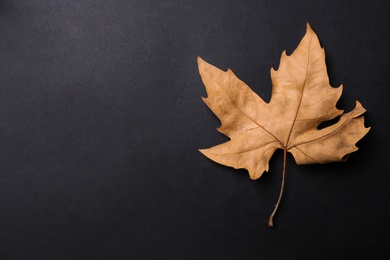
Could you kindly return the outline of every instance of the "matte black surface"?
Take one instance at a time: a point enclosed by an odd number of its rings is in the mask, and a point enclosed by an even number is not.
[[[390,193],[389,150],[390,144],[389,1],[227,1],[25,0],[0,0],[0,259],[379,259],[388,257],[390,242]],[[270,171],[257,181],[251,181],[246,171],[221,166],[209,160],[197,151],[228,140],[216,131],[219,121],[200,99],[206,94],[197,69],[196,59],[198,55],[222,69],[230,68],[268,102],[271,94],[270,67],[277,68],[282,51],[292,52],[304,35],[306,22],[310,23],[325,48],[331,86],[345,85],[338,107],[350,111],[358,99],[366,109],[366,126],[372,126],[371,132],[358,144],[360,150],[352,155],[346,163],[298,167],[289,155],[285,195],[273,230],[266,225],[279,193],[283,153],[277,151],[270,162]]]

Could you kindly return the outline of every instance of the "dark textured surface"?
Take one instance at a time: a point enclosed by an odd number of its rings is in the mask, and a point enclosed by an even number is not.
[[[379,259],[389,253],[390,242],[389,135],[390,130],[389,21],[390,3],[385,1],[174,1],[0,0],[0,259]],[[198,55],[222,69],[230,68],[267,101],[271,94],[269,68],[278,66],[281,51],[292,53],[304,34],[306,21],[310,23],[325,48],[331,85],[336,86],[344,83],[344,93],[337,107],[351,111],[357,98],[367,110],[365,123],[373,129],[358,145],[361,149],[350,157],[346,163],[298,167],[289,155],[286,192],[273,230],[266,226],[279,192],[281,174],[282,152],[276,152],[270,163],[270,171],[257,181],[251,181],[245,170],[236,170],[218,165],[201,155],[196,149],[210,147],[227,139],[214,129],[219,126],[218,120],[200,100],[205,91],[197,71],[196,59]]]

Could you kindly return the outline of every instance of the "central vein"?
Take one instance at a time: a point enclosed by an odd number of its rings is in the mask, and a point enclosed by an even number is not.
[[[311,37],[310,36],[308,51],[306,68],[306,72],[303,86],[298,104],[294,118],[292,125],[290,129],[288,137],[284,149],[287,149],[289,143],[293,128],[294,128],[296,121],[301,105],[303,97],[304,92],[306,87],[307,80],[309,68],[310,54],[311,41]]]

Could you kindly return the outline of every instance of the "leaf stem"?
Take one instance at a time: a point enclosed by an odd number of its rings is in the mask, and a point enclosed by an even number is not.
[[[284,148],[283,164],[283,168],[282,179],[281,188],[278,200],[272,213],[269,219],[268,225],[271,227],[274,227],[273,219],[278,209],[283,194],[285,178],[286,170],[286,162],[287,148]]]

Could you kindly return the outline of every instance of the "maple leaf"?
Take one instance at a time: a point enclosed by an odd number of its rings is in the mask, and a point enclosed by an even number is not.
[[[229,137],[229,141],[208,149],[198,150],[211,160],[230,167],[247,169],[251,179],[258,179],[268,168],[269,161],[276,149],[282,149],[284,153],[284,158],[281,191],[277,202],[269,220],[269,226],[273,226],[273,218],[278,208],[283,193],[286,168],[286,155],[289,151],[293,156],[297,164],[308,164],[325,163],[344,160],[348,154],[359,149],[354,145],[368,132],[370,128],[365,128],[362,114],[366,111],[357,100],[356,106],[351,112],[347,113],[336,108],[336,104],[342,93],[342,85],[336,89],[330,86],[326,68],[324,49],[321,47],[317,36],[308,23],[305,35],[296,49],[290,56],[283,52],[278,70],[271,69],[272,89],[272,97],[268,104],[255,93],[229,69],[225,72],[209,64],[198,56],[198,63],[199,71],[207,92],[207,98],[202,98],[208,107],[217,115],[221,122],[218,131]],[[321,129],[317,128],[322,123],[338,117],[338,121],[332,125]]]

